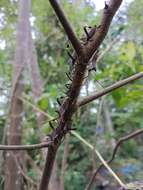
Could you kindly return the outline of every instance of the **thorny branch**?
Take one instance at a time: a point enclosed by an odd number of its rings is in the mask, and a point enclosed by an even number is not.
[[[122,143],[137,136],[138,135],[142,134],[143,133],[143,129],[139,129],[132,133],[119,139],[117,143],[116,144],[115,149],[114,147],[113,153],[111,159],[107,161],[107,164],[111,164],[111,163],[115,158],[116,154],[118,150],[118,149]],[[93,174],[85,190],[90,190],[93,184],[97,174],[98,174],[98,173],[104,166],[102,163],[98,168]]]
[[[59,109],[59,113],[58,126],[52,133],[49,137],[50,138],[52,143],[48,144],[47,140],[47,144],[43,144],[48,147],[48,152],[45,166],[42,178],[40,185],[39,190],[42,190],[47,189],[53,166],[54,161],[58,148],[61,143],[63,136],[71,130],[72,116],[76,110],[77,106],[77,99],[78,99],[81,87],[84,80],[88,64],[89,61],[92,56],[97,50],[104,39],[108,31],[111,22],[122,1],[123,0],[110,0],[108,5],[106,4],[100,26],[98,26],[96,30],[94,28],[92,37],[87,39],[87,43],[83,45],[78,39],[75,34],[67,19],[59,5],[56,0],[49,0],[65,31],[77,55],[77,62],[75,66],[75,68],[72,79],[72,83],[70,84],[69,89],[66,95],[67,95]],[[8,147],[11,148],[19,148],[14,146]],[[41,144],[37,146],[37,147],[41,147]],[[33,146],[35,145],[28,145],[27,149],[29,146]],[[25,150],[25,147],[23,147],[24,149]]]
[[[105,6],[103,15],[100,26],[95,31],[94,29],[94,33],[84,46],[80,44],[74,32],[62,10],[56,0],[49,0],[67,35],[74,49],[77,54],[77,62],[75,66],[75,69],[73,73],[72,81],[69,87],[67,94],[66,93],[67,97],[64,100],[59,109],[59,112],[60,116],[58,120],[58,127],[53,131],[51,135],[51,139],[54,143],[50,147],[49,145],[48,153],[44,170],[40,185],[39,190],[47,189],[49,182],[52,170],[53,164],[58,148],[58,147],[61,143],[63,136],[71,130],[72,116],[76,110],[77,98],[78,100],[79,95],[85,76],[87,69],[88,63],[93,54],[95,53],[104,39],[108,31],[111,21],[122,2],[122,0],[110,0],[108,5]]]

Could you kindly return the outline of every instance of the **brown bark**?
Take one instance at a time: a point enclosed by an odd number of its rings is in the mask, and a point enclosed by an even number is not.
[[[58,147],[51,147],[53,146],[49,147],[47,156],[46,161],[46,168],[45,166],[42,176],[42,180],[44,176],[44,179],[40,185],[39,189],[42,190],[46,190],[48,189],[47,184],[49,184],[50,179],[51,175],[54,164],[56,154],[57,150]],[[51,171],[51,172],[47,172],[50,171]],[[46,174],[46,179],[45,177]],[[50,155],[49,153],[50,151]]]
[[[22,120],[23,106],[22,101],[17,98],[21,97],[23,92],[24,88],[23,74],[22,74],[26,60],[26,56],[27,36],[27,23],[29,15],[29,8],[30,0],[20,0],[19,3],[19,10],[18,23],[16,41],[16,46],[15,61],[13,67],[14,72],[13,73],[13,80],[12,78],[13,83],[11,99],[10,116],[10,125],[8,128],[7,139],[7,143],[13,145],[17,145],[21,144],[22,132],[22,123],[21,125]],[[4,189],[7,190],[22,190],[22,177],[20,174],[20,172],[14,157],[13,155],[16,155],[15,156],[18,161],[21,156],[21,152],[16,151],[13,151],[6,153],[5,172],[5,182]]]
[[[61,170],[60,183],[60,188],[58,189],[63,190],[65,189],[64,186],[64,179],[67,167],[67,159],[69,151],[69,144],[70,134],[67,134],[65,138],[64,148],[64,152],[63,157]]]
[[[53,166],[53,168],[50,182],[50,188],[48,189],[53,190],[59,190],[59,185],[60,187],[59,180],[57,174],[58,167],[57,163],[57,159],[56,158]]]

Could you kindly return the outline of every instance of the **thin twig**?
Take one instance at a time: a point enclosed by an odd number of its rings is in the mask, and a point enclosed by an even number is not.
[[[120,36],[119,35],[115,38],[114,38],[104,51],[99,55],[96,61],[96,65],[104,56],[104,55],[112,49],[113,45],[119,41]]]
[[[37,149],[46,148],[50,146],[52,142],[50,140],[49,142],[39,143],[40,144],[26,145],[0,145],[0,150],[10,151],[13,150],[33,150]]]
[[[112,85],[105,88],[103,90],[96,93],[92,95],[86,97],[81,100],[77,103],[77,107],[80,107],[97,99],[100,97],[101,97],[121,87],[133,82],[134,81],[143,77],[143,72],[139,72],[139,73],[132,75],[132,76],[117,82]]]
[[[77,133],[73,131],[71,133],[75,136],[82,142],[92,150],[94,151],[104,166],[109,172],[116,180],[122,187],[125,187],[125,185],[121,180],[111,168],[101,155],[97,149],[94,149],[96,148],[89,143]]]
[[[113,153],[111,159],[107,161],[108,164],[112,164],[110,163],[115,159],[115,155],[116,155],[118,149],[122,143],[137,136],[138,135],[142,134],[143,133],[143,129],[139,129],[141,130],[138,130],[126,136],[119,139],[113,151]],[[93,174],[85,190],[90,190],[94,181],[96,177],[96,176],[100,170],[104,167],[105,167],[104,164],[101,164],[98,168]]]
[[[53,117],[46,112],[45,112],[42,110],[37,106],[32,103],[26,99],[26,95],[23,99],[23,97],[16,97],[19,99],[23,102],[31,106],[31,107],[45,116],[50,119],[49,121],[53,119]],[[25,95],[25,94],[24,93],[24,95]]]

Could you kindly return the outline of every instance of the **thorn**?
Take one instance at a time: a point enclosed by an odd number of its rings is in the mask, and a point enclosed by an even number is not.
[[[62,96],[61,95],[60,99],[64,99],[66,97]]]
[[[53,125],[51,121],[49,121],[49,125],[52,130],[54,130],[54,129]]]
[[[87,38],[88,40],[90,36],[89,35],[88,30],[87,32],[87,27],[85,25],[83,28]],[[89,28],[89,27],[88,26],[88,28]],[[92,27],[91,26],[91,28],[92,28]]]
[[[70,88],[70,84],[65,84],[66,88],[69,89]]]
[[[53,139],[52,135],[48,134],[46,137],[46,139],[50,139],[51,143],[53,140]]]
[[[68,73],[66,73],[66,75],[71,82],[72,80],[72,79]]]
[[[60,99],[64,99],[66,97],[62,96],[61,95]]]
[[[89,72],[94,71],[96,72],[96,70],[97,72],[96,67],[94,67],[88,70]]]
[[[67,44],[67,48],[71,47],[69,46],[71,45]]]
[[[105,5],[104,9],[107,10],[109,7],[107,3],[106,2],[105,0]]]
[[[74,128],[70,128],[67,130],[73,131],[77,130],[77,128],[73,127]]]
[[[71,58],[72,62],[73,66],[76,60],[73,56],[68,50],[67,52],[68,56]]]
[[[61,106],[63,102],[66,97],[67,96],[62,96],[58,99],[60,99]]]
[[[86,28],[84,29],[87,36],[87,43],[90,39],[91,42],[91,39],[95,33],[97,29],[97,28],[96,24],[94,27],[89,26],[91,27],[87,27],[90,29],[89,32],[88,32]]]
[[[61,104],[59,97],[58,99],[57,97],[57,102],[60,106]]]

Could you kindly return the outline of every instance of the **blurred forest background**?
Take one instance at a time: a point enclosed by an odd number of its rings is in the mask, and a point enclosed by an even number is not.
[[[32,36],[34,45],[30,46],[33,48],[33,61],[35,58],[38,64],[23,66],[23,78],[21,82],[24,86],[20,96],[23,106],[21,113],[21,119],[22,133],[21,131],[22,144],[35,144],[40,142],[42,137],[50,133],[51,129],[48,122],[52,118],[57,117],[57,97],[64,96],[65,89],[65,84],[67,80],[66,73],[69,69],[69,58],[67,52],[68,39],[47,0],[33,0],[31,7],[30,20]],[[113,149],[118,139],[138,129],[143,128],[143,79],[140,80],[121,88],[83,107],[74,115],[73,124],[79,134],[99,150],[103,157],[107,160],[111,157]],[[143,1],[135,0],[123,6],[118,12],[113,21],[108,34],[101,46],[99,51],[102,58],[96,63],[97,71],[90,72],[88,79],[83,86],[81,97],[92,94],[92,92],[99,91],[115,82],[125,78],[143,70]],[[14,73],[13,64],[15,59],[16,45],[16,29],[18,17],[18,4],[16,0],[1,0],[0,3],[0,144],[6,144],[10,124],[11,124],[10,114],[12,86],[12,81]],[[94,170],[99,166],[100,162],[94,153],[78,140],[75,136],[67,135],[58,152],[51,181],[51,190],[63,189],[68,190],[83,190],[87,184]],[[125,183],[135,180],[141,180],[143,175],[143,135],[139,135],[123,144],[116,155],[116,159],[112,162],[111,167]],[[79,37],[79,38],[84,34],[83,27],[98,25],[100,20],[102,10],[96,10],[96,5],[92,1],[78,0],[60,0],[60,3]],[[27,151],[24,155],[24,167],[19,168],[24,178],[25,189],[37,189],[41,176],[42,170],[44,166],[44,152],[40,150]],[[102,169],[96,179],[92,189],[100,189],[100,186],[106,181],[105,189],[116,189],[117,183],[109,173],[104,169]],[[4,183],[6,179],[5,169],[5,163],[6,153],[0,152],[0,189],[4,189]]]

